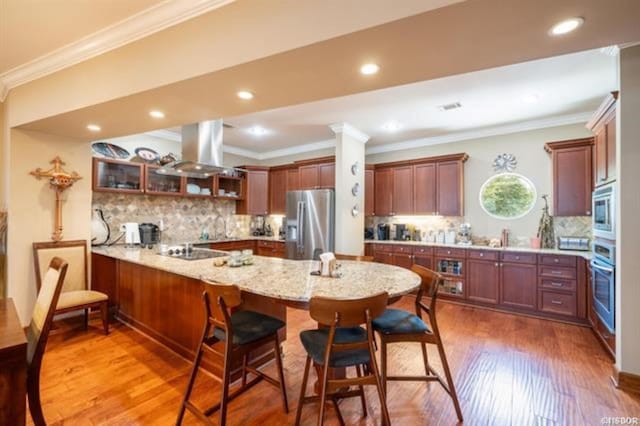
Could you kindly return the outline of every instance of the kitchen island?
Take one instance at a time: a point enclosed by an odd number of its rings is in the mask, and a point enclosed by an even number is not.
[[[419,276],[408,270],[395,266],[366,262],[340,261],[343,277],[335,279],[310,275],[318,266],[318,262],[292,260],[254,256],[254,264],[237,268],[215,267],[212,259],[186,260],[156,254],[152,249],[128,249],[121,246],[92,248],[92,289],[108,293],[117,318],[153,338],[188,359],[193,359],[205,319],[202,298],[205,284],[202,280],[238,285],[243,294],[243,303],[239,309],[249,309],[279,318],[286,322],[286,306],[306,309],[312,296],[320,296],[348,299],[364,297],[387,291],[392,300],[416,290],[420,284]],[[221,371],[222,358],[214,356],[204,360],[205,368],[219,375]],[[253,359],[258,364],[271,358],[273,352],[266,350],[256,352]],[[282,329],[281,340],[287,337]]]

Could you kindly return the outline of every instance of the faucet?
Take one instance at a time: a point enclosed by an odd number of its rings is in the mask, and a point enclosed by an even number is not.
[[[215,220],[214,223],[214,239],[217,240],[219,239],[218,228],[217,223],[218,225],[218,220],[221,219],[223,224],[223,230],[224,234],[223,235],[223,239],[226,238],[227,234],[227,225],[226,221],[221,215],[217,215]]]

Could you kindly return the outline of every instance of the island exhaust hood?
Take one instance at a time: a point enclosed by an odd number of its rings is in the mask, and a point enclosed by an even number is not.
[[[223,120],[219,119],[184,125],[181,130],[182,140],[182,159],[165,165],[157,170],[158,173],[177,176],[184,176],[196,178],[207,178],[215,174],[232,174],[243,169],[223,166]]]

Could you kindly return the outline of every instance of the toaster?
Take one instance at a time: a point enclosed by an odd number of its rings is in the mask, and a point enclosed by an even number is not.
[[[589,238],[583,237],[558,237],[558,250],[570,250],[585,251],[589,251]]]

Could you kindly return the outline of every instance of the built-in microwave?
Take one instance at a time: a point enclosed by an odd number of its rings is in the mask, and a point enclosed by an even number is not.
[[[615,182],[596,188],[592,196],[592,208],[593,236],[612,240],[616,240],[615,217]]]

